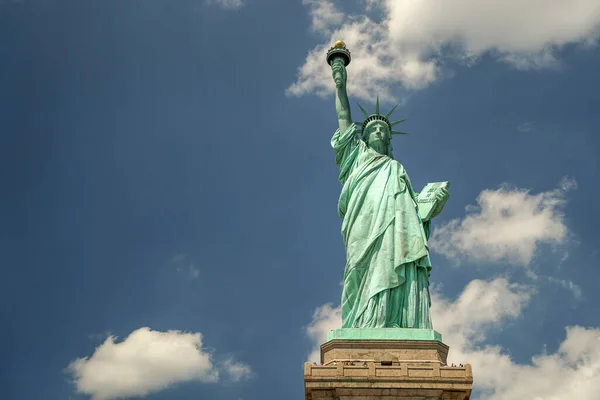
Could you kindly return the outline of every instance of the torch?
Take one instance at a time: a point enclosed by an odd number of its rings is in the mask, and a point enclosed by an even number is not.
[[[350,51],[346,47],[345,43],[341,39],[335,42],[333,47],[328,50],[326,58],[328,65],[333,66],[333,62],[343,62],[345,67],[349,65],[351,58]],[[334,76],[334,80],[342,79],[341,78],[338,73]]]

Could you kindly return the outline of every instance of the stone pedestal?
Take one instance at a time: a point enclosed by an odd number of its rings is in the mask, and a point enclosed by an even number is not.
[[[446,366],[446,361],[449,347],[441,342],[441,336],[436,331],[395,329],[371,330],[376,332],[343,329],[334,331],[329,334],[329,340],[321,346],[321,365],[305,363],[304,372],[305,400],[435,400],[439,399],[466,400],[470,398],[473,380],[471,366],[467,364],[459,367]],[[358,335],[366,338],[349,339]],[[407,336],[414,337],[407,340]]]

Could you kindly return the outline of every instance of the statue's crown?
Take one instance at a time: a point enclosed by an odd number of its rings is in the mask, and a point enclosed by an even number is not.
[[[391,115],[398,105],[397,103],[388,113],[384,115],[380,114],[379,98],[377,95],[376,105],[376,109],[374,114],[369,114],[359,103],[358,105],[362,112],[365,118],[364,122],[355,122],[362,127],[363,137],[366,128],[369,123],[373,121],[381,121],[387,124],[391,134],[406,134],[406,132],[395,131],[391,129],[395,125],[405,121],[405,119],[390,122],[388,118]]]

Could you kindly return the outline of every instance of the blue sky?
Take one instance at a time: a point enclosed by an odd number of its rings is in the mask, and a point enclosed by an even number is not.
[[[302,367],[328,330],[338,326],[344,253],[336,207],[340,189],[330,138],[337,127],[331,77],[322,52],[337,38],[344,39],[354,56],[347,72],[354,119],[360,118],[356,100],[371,110],[379,93],[385,110],[399,101],[395,116],[409,119],[402,128],[411,134],[394,139],[395,158],[404,164],[417,190],[430,181],[451,180],[451,198],[436,221],[432,241],[434,325],[451,347],[450,360],[473,364],[477,399],[592,399],[600,382],[599,246],[598,163],[600,113],[598,33],[600,29],[600,8],[594,0],[554,1],[489,1],[484,6],[456,0],[445,10],[432,0],[392,2],[193,0],[0,0],[0,177],[4,193],[0,200],[1,314],[0,397],[7,400],[144,398],[149,399],[303,399]]]

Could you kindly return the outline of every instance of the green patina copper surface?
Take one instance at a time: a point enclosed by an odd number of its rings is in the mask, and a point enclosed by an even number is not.
[[[432,329],[404,328],[346,328],[344,329],[336,329],[329,332],[327,336],[327,341],[334,340],[428,340],[437,341],[442,342],[442,335],[438,332]]]
[[[394,159],[391,142],[392,134],[401,133],[392,130],[392,126],[404,120],[390,122],[388,118],[393,110],[384,115],[380,113],[378,98],[375,113],[369,114],[360,106],[366,120],[359,124],[352,122],[346,87],[346,67],[350,61],[349,51],[337,45],[328,52],[327,59],[331,66],[336,88],[336,108],[339,126],[331,140],[336,162],[340,170],[339,178],[342,188],[337,211],[342,219],[342,233],[346,250],[346,261],[342,299],[342,328],[407,328],[431,330],[429,278],[432,267],[427,243],[430,229],[430,220],[424,220],[420,217],[417,203],[418,197],[402,164]],[[448,198],[448,191],[443,187],[435,197],[435,211],[430,218],[439,214]]]

